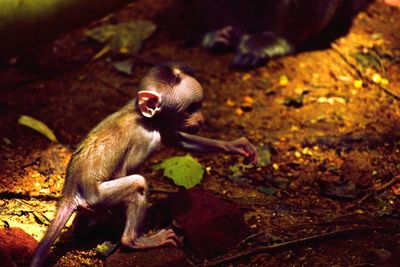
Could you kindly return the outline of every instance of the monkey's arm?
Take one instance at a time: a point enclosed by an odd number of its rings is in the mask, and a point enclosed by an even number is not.
[[[249,141],[246,137],[242,137],[232,141],[225,141],[212,139],[189,134],[183,132],[173,131],[175,132],[170,132],[166,138],[167,144],[176,148],[184,150],[191,152],[220,152],[228,154],[235,154],[242,155],[245,159],[245,163],[251,163],[255,165],[257,162],[257,152],[255,148]]]

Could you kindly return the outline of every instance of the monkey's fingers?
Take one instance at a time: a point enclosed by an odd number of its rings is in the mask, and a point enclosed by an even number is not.
[[[244,158],[244,162],[245,164],[249,164],[253,162],[254,155],[253,154],[250,149],[249,150],[247,146],[243,146],[239,151],[241,152],[239,152]]]
[[[258,155],[257,150],[252,144],[251,147],[251,163],[256,166],[258,162]]]
[[[247,152],[248,157],[245,157],[244,162],[246,164],[250,164],[250,163],[256,166],[258,161],[257,155],[258,154],[253,151],[248,151],[250,152]]]
[[[248,164],[250,163],[254,165],[257,165],[258,159],[257,151],[255,147],[246,139],[247,143],[244,145],[243,149],[245,150],[246,154],[245,159],[245,163]]]

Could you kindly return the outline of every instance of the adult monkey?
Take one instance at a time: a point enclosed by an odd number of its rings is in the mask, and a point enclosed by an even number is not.
[[[203,31],[209,31],[203,36],[202,45],[210,51],[234,50],[236,54],[232,64],[232,68],[243,69],[250,69],[265,63],[269,59],[290,54],[297,51],[311,38],[317,35],[333,22],[343,22],[367,5],[372,0],[256,0],[252,1],[242,0],[183,0],[189,8],[188,12],[196,27]]]
[[[133,249],[141,249],[169,245],[176,246],[176,234],[170,229],[164,229],[151,236],[146,237],[138,235],[138,230],[147,205],[147,185],[143,176],[135,174],[131,175],[161,143],[181,149],[194,152],[219,152],[242,155],[246,161],[256,164],[257,156],[255,147],[244,137],[231,141],[225,141],[210,139],[194,135],[200,128],[203,122],[203,116],[200,110],[203,99],[203,90],[201,86],[187,69],[176,64],[167,64],[152,68],[142,81],[136,98],[98,124],[82,142],[74,153],[69,163],[62,194],[54,220],[50,225],[44,238],[39,245],[31,262],[31,267],[41,266],[53,243],[60,234],[67,221],[74,211],[81,209],[91,211],[125,203],[126,209],[125,228],[121,238],[121,244]]]

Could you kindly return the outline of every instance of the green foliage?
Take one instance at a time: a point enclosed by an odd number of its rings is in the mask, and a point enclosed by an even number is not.
[[[133,65],[131,60],[126,60],[124,61],[115,62],[113,65],[113,66],[117,71],[123,74],[130,75],[132,74],[132,69]]]
[[[277,190],[271,187],[258,186],[260,187],[256,188],[261,192],[263,193],[271,196],[272,195],[273,195],[276,191]]]
[[[116,248],[118,244],[114,244],[109,241],[106,241],[101,244],[97,246],[95,250],[98,254],[99,255],[104,256],[102,257],[106,258],[112,254]]]
[[[354,53],[353,52],[352,56],[356,61],[356,62],[364,68],[371,67],[378,71],[382,70],[381,69],[381,62],[379,57],[374,53],[369,52],[365,53],[359,51]]]
[[[138,20],[134,21],[115,24],[109,24],[103,25],[93,29],[87,31],[86,34],[97,41],[104,44],[112,50],[117,53],[124,54],[133,54],[139,51],[144,40],[151,36],[154,31],[156,30],[156,26],[153,22],[144,20]]]
[[[173,182],[177,185],[183,186],[187,189],[191,188],[200,183],[203,177],[204,169],[202,165],[195,160],[190,154],[183,156],[172,157],[165,160],[160,163],[153,166],[153,170],[163,170],[163,175],[173,180]]]
[[[258,154],[258,164],[256,165],[263,167],[267,166],[271,164],[271,150],[270,146],[262,146],[257,148]]]

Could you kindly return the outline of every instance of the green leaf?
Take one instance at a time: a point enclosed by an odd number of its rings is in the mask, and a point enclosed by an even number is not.
[[[59,142],[54,134],[50,128],[42,122],[32,117],[24,115],[23,115],[18,119],[19,124],[26,126],[42,134],[48,138],[50,140],[54,142],[59,143]]]
[[[276,191],[277,190],[271,187],[258,186],[260,187],[256,188],[261,192],[266,194],[269,195],[273,195]]]
[[[86,35],[111,48],[115,52],[122,54],[133,54],[139,51],[144,40],[151,36],[154,31],[156,30],[156,26],[153,22],[145,20],[138,20],[134,21],[115,24],[109,24],[100,26],[90,30],[86,31]]]
[[[356,61],[356,62],[364,68],[371,67],[379,71],[381,68],[381,63],[379,57],[370,51],[366,52],[367,53],[359,52],[354,53],[351,55]]]
[[[262,146],[257,149],[258,151],[258,165],[262,167],[263,167],[267,166],[271,164],[271,154],[270,147],[268,146]]]
[[[173,180],[173,182],[177,185],[183,186],[187,189],[191,188],[200,183],[203,177],[204,169],[201,164],[196,161],[193,157],[189,155],[184,156],[172,157],[165,160],[160,163],[153,166],[153,170],[163,170],[163,175]]]
[[[132,64],[131,60],[128,60],[124,61],[114,62],[113,67],[119,72],[123,74],[130,75],[132,74]]]
[[[95,250],[97,253],[105,257],[106,258],[111,255],[116,248],[118,244],[119,243],[114,244],[109,241],[105,241],[100,245],[97,246]]]

